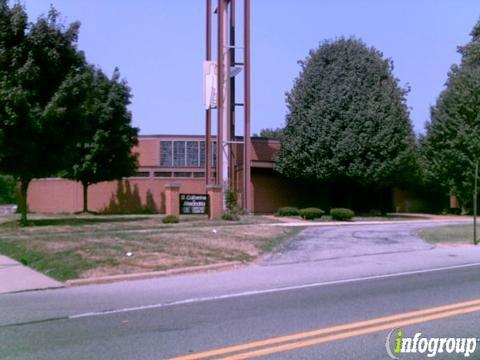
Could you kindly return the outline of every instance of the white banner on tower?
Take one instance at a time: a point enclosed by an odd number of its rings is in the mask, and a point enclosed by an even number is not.
[[[217,107],[218,92],[217,85],[217,81],[218,67],[216,61],[204,61],[203,67],[204,83],[204,105],[206,110]]]

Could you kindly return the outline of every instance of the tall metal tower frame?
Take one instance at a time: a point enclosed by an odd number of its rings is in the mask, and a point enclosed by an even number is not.
[[[216,57],[216,110],[217,120],[216,149],[217,154],[213,168],[215,169],[215,176],[212,176],[212,107],[208,106],[205,111],[205,167],[206,185],[215,185],[221,186],[225,189],[234,185],[235,170],[233,145],[243,143],[242,194],[241,203],[244,210],[249,213],[253,211],[253,199],[251,181],[251,127],[250,123],[251,115],[251,85],[250,46],[250,0],[243,0],[243,47],[237,47],[236,42],[236,4],[238,0],[219,0],[215,12],[217,19],[216,42],[217,48]],[[206,0],[206,61],[212,61],[212,0]],[[243,116],[244,134],[241,142],[235,135],[236,109],[239,105],[244,107]],[[232,71],[236,72],[240,67],[243,71],[243,103],[236,102],[235,77]],[[236,62],[236,52],[238,48],[243,49],[243,62]]]

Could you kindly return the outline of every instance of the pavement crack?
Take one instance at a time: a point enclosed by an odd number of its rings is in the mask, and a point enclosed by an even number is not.
[[[70,318],[67,316],[60,316],[62,317],[57,317],[44,319],[38,320],[33,320],[24,322],[5,324],[0,324],[0,329],[4,328],[8,328],[15,327],[31,325],[57,321],[63,320],[67,320]]]

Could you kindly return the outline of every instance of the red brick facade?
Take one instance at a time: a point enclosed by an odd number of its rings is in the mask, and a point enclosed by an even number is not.
[[[157,135],[159,136],[139,136],[139,145],[132,150],[138,154],[139,166],[137,175],[121,181],[105,182],[89,186],[88,194],[89,210],[99,212],[112,210],[112,204],[123,202],[120,206],[135,208],[146,205],[148,195],[153,201],[158,212],[163,214],[166,210],[165,187],[174,183],[180,186],[179,193],[206,193],[205,180],[205,167],[202,158],[203,136]],[[252,138],[252,182],[254,198],[254,211],[263,213],[274,212],[279,206],[283,205],[282,198],[284,193],[280,179],[273,171],[274,155],[280,146],[279,141],[260,138]],[[73,213],[82,211],[83,205],[81,185],[73,181],[55,178],[33,180],[30,185],[28,193],[28,201],[29,211],[43,213]],[[236,157],[234,187],[237,192],[241,192],[242,156]],[[240,145],[234,150],[241,155]],[[267,183],[271,175],[273,187]],[[166,150],[162,155],[161,143]],[[280,191],[274,191],[278,185]]]
[[[154,136],[139,136],[139,145],[132,150],[139,155],[139,166],[137,175],[121,181],[105,182],[89,186],[88,194],[89,210],[100,212],[138,212],[148,205],[158,213],[165,213],[168,199],[170,208],[177,203],[170,198],[166,199],[165,189],[173,184],[180,186],[174,193],[206,194],[203,136],[158,135]],[[253,195],[254,213],[272,213],[282,206],[296,206],[300,207],[315,206],[328,209],[334,199],[342,197],[330,188],[312,183],[297,183],[290,181],[274,171],[274,157],[280,147],[280,141],[264,138],[252,138],[251,167],[251,183]],[[82,211],[83,205],[81,184],[72,181],[57,178],[53,179],[38,179],[31,182],[28,193],[28,204],[30,212],[49,213],[73,213]],[[415,203],[406,192],[393,191],[384,197],[390,209],[396,211],[413,211]],[[237,198],[241,200],[243,168],[242,145],[237,143],[233,149],[235,161],[231,186],[238,194]],[[371,195],[366,194],[361,201],[365,210],[376,207],[375,202]],[[217,209],[215,217],[222,211]]]

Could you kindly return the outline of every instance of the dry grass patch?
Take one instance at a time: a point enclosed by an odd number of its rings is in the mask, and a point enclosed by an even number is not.
[[[203,217],[182,218],[180,224],[161,224],[161,216],[123,216],[107,217],[84,216],[56,218],[48,217],[33,219],[33,226],[22,228],[13,223],[0,224],[0,252],[12,257],[55,278],[62,280],[161,270],[234,261],[248,262],[269,251],[300,230],[296,228],[274,227],[262,224],[272,223],[275,219],[259,216],[242,217],[241,222],[210,221]]]
[[[462,225],[452,225],[428,228],[420,230],[418,233],[419,237],[428,242],[438,245],[468,245],[473,244],[473,224],[464,224]],[[480,234],[480,226],[477,226],[477,234]]]

